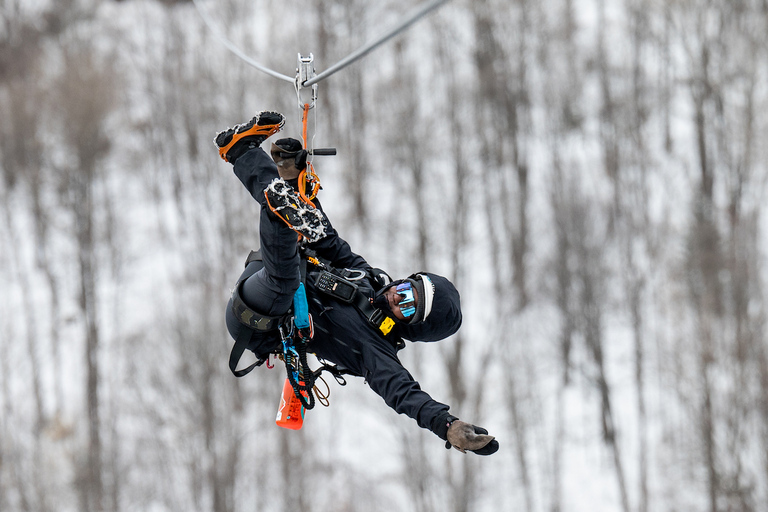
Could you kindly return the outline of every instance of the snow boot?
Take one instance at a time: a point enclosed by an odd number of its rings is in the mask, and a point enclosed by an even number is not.
[[[275,178],[265,190],[266,199],[271,211],[287,224],[293,230],[311,242],[315,242],[325,237],[329,226],[324,214],[310,203],[304,202],[299,196],[296,191],[281,178]]]
[[[489,455],[494,453],[499,449],[499,444],[493,436],[488,435],[488,431],[484,428],[475,426],[457,419],[452,422],[447,432],[447,439],[446,448],[452,446],[463,453],[468,450],[481,455]]]
[[[285,122],[284,116],[278,112],[263,111],[258,113],[249,121],[243,124],[236,125],[232,128],[219,132],[214,141],[219,150],[220,157],[230,163],[234,164],[237,158],[250,148],[258,146],[267,138],[281,130]]]

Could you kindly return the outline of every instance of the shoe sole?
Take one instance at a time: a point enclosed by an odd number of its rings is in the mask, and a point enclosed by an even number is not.
[[[235,127],[219,134],[216,138],[216,143],[219,147],[219,152],[220,156],[223,160],[228,162],[226,155],[235,144],[244,137],[257,135],[261,136],[268,137],[281,130],[285,122],[285,118],[279,124],[263,125],[257,125],[261,115],[257,115],[248,122],[240,125],[236,125]],[[223,146],[220,145],[219,138],[224,132],[225,138],[220,142],[226,144]]]
[[[306,238],[311,242],[315,242],[325,237],[327,222],[323,214],[313,206],[302,201],[296,192],[281,179],[277,178],[270,183],[265,191],[268,207],[294,231]]]

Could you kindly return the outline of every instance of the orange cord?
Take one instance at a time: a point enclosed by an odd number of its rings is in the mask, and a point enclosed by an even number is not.
[[[305,103],[303,107],[302,122],[302,133],[303,143],[305,148],[307,147],[307,143],[308,121],[308,113],[310,109],[310,103]]]
[[[299,187],[299,193],[301,198],[306,202],[315,206],[312,202],[320,188],[320,182],[310,161],[306,169],[301,171],[299,178],[299,183],[303,183],[304,187]],[[309,103],[305,103],[303,107],[302,120],[302,135],[304,148],[307,148],[308,118],[308,113],[311,107]],[[304,192],[307,188],[311,189],[309,195]]]

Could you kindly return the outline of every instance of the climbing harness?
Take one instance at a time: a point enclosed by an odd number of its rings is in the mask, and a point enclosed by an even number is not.
[[[389,340],[396,350],[403,348],[404,342],[397,336],[392,335],[395,322],[391,316],[373,305],[368,297],[360,291],[357,283],[366,278],[367,274],[361,270],[334,268],[321,261],[313,251],[301,243],[300,248],[301,259],[300,270],[302,281],[294,295],[293,306],[284,316],[274,316],[262,315],[246,305],[241,296],[242,282],[263,267],[260,251],[252,251],[246,260],[246,269],[252,263],[257,263],[241,276],[232,293],[231,309],[237,320],[248,329],[240,329],[230,354],[229,365],[234,376],[241,377],[266,362],[271,369],[274,365],[268,357],[259,359],[245,369],[237,370],[237,364],[250,343],[252,331],[280,333],[281,349],[274,353],[285,363],[287,381],[303,408],[312,409],[315,405],[315,399],[325,406],[329,405],[330,388],[322,377],[323,372],[329,372],[340,385],[347,385],[344,376],[352,373],[318,358],[321,367],[313,371],[308,364],[307,356],[315,327],[308,306],[305,283],[310,278],[316,290],[337,300],[354,305],[383,338]],[[324,383],[326,390],[322,392],[316,385],[318,380]],[[312,265],[312,271],[307,270],[308,265]],[[327,335],[331,334],[321,329]]]
[[[301,266],[302,281],[294,295],[293,308],[281,316],[273,316],[263,315],[251,309],[243,300],[241,296],[242,285],[245,280],[263,267],[260,251],[250,251],[244,266],[249,270],[243,274],[233,290],[231,300],[231,310],[238,322],[248,329],[240,329],[230,354],[229,363],[230,370],[237,377],[245,376],[255,368],[265,363],[270,368],[274,367],[269,355],[265,358],[258,358],[256,362],[241,370],[236,369],[239,361],[250,343],[252,331],[279,333],[282,347],[274,354],[285,363],[287,379],[295,396],[305,409],[312,409],[315,404],[315,395],[323,406],[329,406],[330,388],[322,377],[323,372],[329,372],[340,385],[347,385],[343,375],[351,373],[318,358],[321,366],[313,372],[307,361],[308,346],[314,334],[314,326],[307,302],[305,284],[307,263],[322,264],[313,256],[303,256]],[[320,391],[315,384],[319,378],[325,385],[326,391]]]

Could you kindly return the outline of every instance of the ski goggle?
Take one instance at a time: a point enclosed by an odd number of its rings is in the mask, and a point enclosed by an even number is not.
[[[408,318],[415,314],[416,310],[416,302],[413,288],[410,282],[404,282],[396,286],[396,293],[401,296],[401,301],[397,304],[401,312],[405,318]]]

